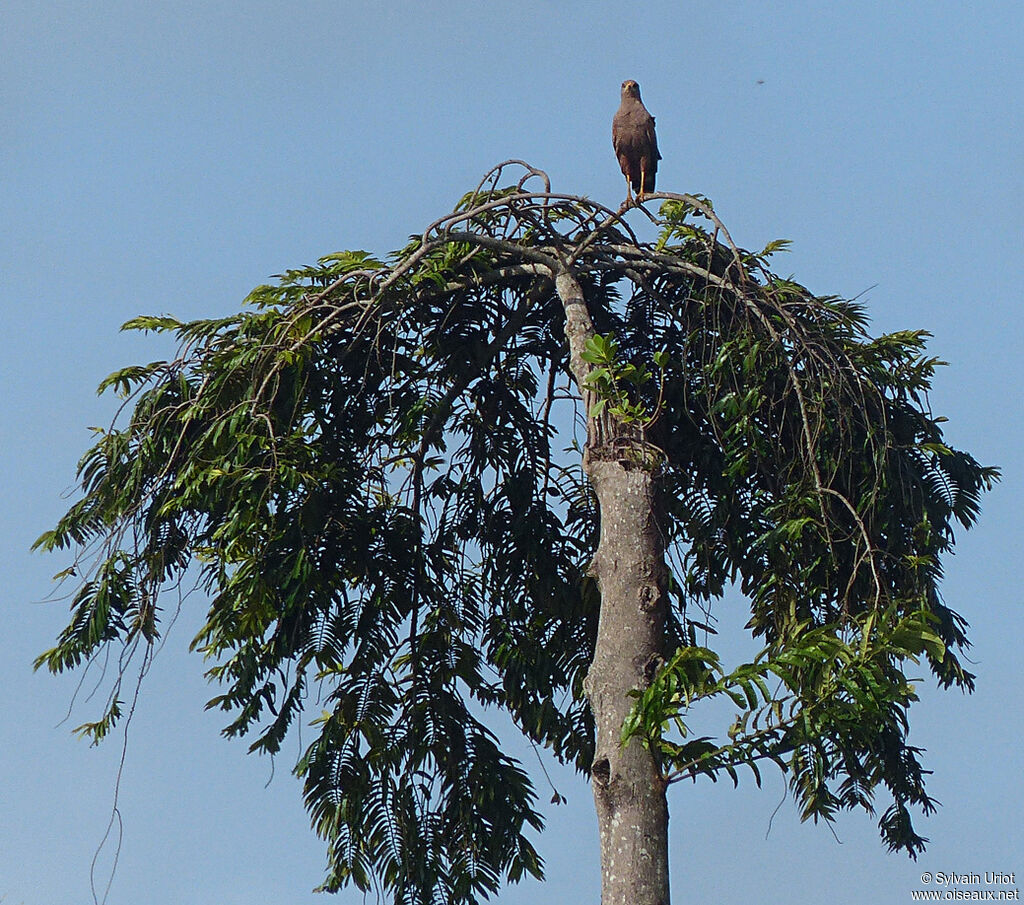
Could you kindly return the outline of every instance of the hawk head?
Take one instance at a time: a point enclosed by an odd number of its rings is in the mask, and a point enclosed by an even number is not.
[[[621,90],[622,99],[629,97],[640,101],[640,91],[638,83],[634,80],[628,79],[622,83]]]

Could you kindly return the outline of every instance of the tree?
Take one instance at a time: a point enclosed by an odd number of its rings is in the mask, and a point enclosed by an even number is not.
[[[925,397],[938,361],[925,356],[923,330],[869,337],[860,305],[817,295],[768,268],[780,240],[755,255],[736,245],[706,198],[663,193],[657,241],[641,242],[620,210],[552,191],[544,173],[513,160],[494,169],[457,207],[384,262],[362,251],[333,254],[254,290],[235,317],[182,323],[169,316],[139,317],[124,327],[177,335],[178,357],[115,372],[100,385],[125,397],[122,414],[79,462],[81,497],[37,546],[78,550],[63,578],[75,582],[71,621],[37,664],[59,673],[116,650],[118,665],[103,714],[79,730],[97,742],[116,726],[132,656],[151,657],[161,627],[161,594],[192,582],[210,597],[208,616],[192,645],[214,662],[207,675],[223,687],[208,705],[231,713],[226,736],[255,735],[249,750],[274,754],[317,688],[325,704],[314,740],[296,766],[314,828],[328,843],[326,890],[377,885],[400,903],[472,902],[543,866],[527,834],[542,827],[532,784],[485,723],[490,708],[505,710],[525,735],[590,777],[599,820],[604,905],[668,903],[667,785],[680,779],[726,775],[772,761],[786,771],[804,818],[831,820],[838,808],[872,809],[879,790],[891,800],[879,825],[887,846],[915,855],[926,843],[913,826],[911,808],[932,811],[918,750],[906,742],[908,708],[916,698],[906,664],[925,661],[942,686],[974,687],[956,653],[967,646],[965,620],[940,600],[941,556],[953,545],[953,522],[969,527],[997,471],[946,445]],[[733,584],[751,601],[750,629],[765,647],[753,661],[726,672],[710,647],[707,607]],[[697,702],[723,694],[735,702],[736,720],[721,739],[691,738],[686,720]],[[523,178],[502,187],[508,169],[519,166]]]

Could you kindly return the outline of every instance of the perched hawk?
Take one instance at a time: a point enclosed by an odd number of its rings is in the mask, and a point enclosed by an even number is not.
[[[613,146],[623,174],[627,182],[627,203],[630,199],[630,186],[635,191],[639,201],[646,194],[655,191],[657,163],[661,156],[658,151],[655,130],[655,119],[642,104],[638,82],[626,79],[621,86],[621,104],[613,119],[612,130]]]

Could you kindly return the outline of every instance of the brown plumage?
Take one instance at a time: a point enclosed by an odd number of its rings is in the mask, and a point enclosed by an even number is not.
[[[657,163],[661,156],[658,150],[655,131],[655,119],[642,104],[638,82],[626,79],[621,86],[621,104],[613,119],[612,130],[613,146],[623,174],[627,181],[627,201],[630,201],[630,186],[639,198],[655,191]]]

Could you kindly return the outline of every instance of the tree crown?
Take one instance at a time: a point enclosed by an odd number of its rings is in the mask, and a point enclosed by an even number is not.
[[[940,600],[941,556],[952,548],[954,523],[969,526],[997,472],[947,445],[925,396],[939,361],[924,354],[924,330],[869,337],[863,308],[853,301],[816,295],[769,269],[778,241],[755,254],[736,245],[706,198],[664,194],[656,241],[640,241],[622,215],[585,198],[554,193],[539,170],[503,187],[511,163],[497,168],[454,209],[386,260],[359,250],[332,254],[253,290],[237,316],[183,323],[168,316],[135,318],[124,328],[173,333],[181,344],[176,358],[118,370],[100,385],[125,397],[122,415],[78,464],[82,496],[37,546],[76,549],[71,621],[37,664],[59,673],[115,649],[120,658],[105,712],[81,731],[99,741],[117,722],[128,660],[153,653],[166,592],[189,583],[210,597],[207,619],[194,641],[223,690],[208,703],[231,714],[226,735],[255,734],[250,750],[275,754],[315,688],[323,689],[318,734],[297,765],[314,828],[329,842],[327,889],[379,883],[400,901],[469,901],[542,866],[525,832],[542,826],[530,780],[487,727],[481,707],[503,707],[526,735],[586,772],[593,756],[593,726],[581,686],[593,649],[600,600],[587,572],[599,530],[599,514],[581,468],[582,451],[658,473],[670,570],[669,658],[622,731],[657,749],[670,778],[720,774],[767,757],[787,768],[806,816],[829,818],[838,807],[870,806],[874,789],[884,784],[894,801],[880,825],[890,847],[921,850],[907,806],[930,807],[917,750],[906,743],[906,709],[915,698],[903,662],[922,658],[943,686],[974,684],[957,654],[967,645],[964,620]],[[715,654],[698,643],[708,605],[736,583],[751,602],[750,628],[766,645],[757,661],[724,675]],[[731,694],[739,711],[729,742],[669,740],[693,702],[714,694]],[[577,386],[556,279],[574,273],[596,329],[583,356],[588,378]]]

